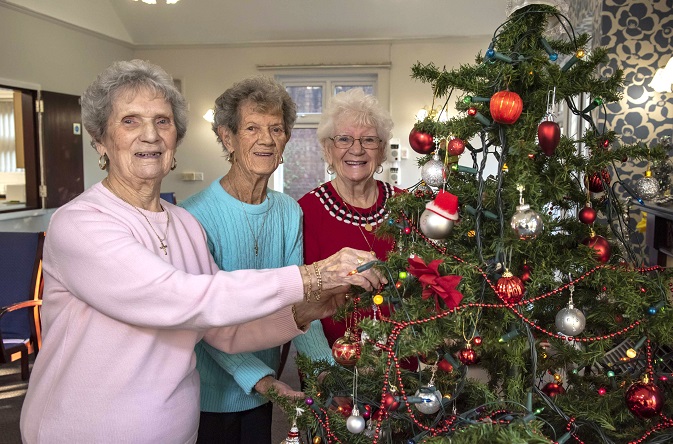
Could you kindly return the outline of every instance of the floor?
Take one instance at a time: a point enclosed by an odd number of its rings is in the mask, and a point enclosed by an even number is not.
[[[21,444],[19,425],[20,412],[27,387],[27,383],[21,380],[19,363],[13,363],[0,366],[0,444]],[[274,407],[272,437],[272,443],[284,442],[291,425],[282,411]],[[281,379],[292,387],[299,389],[298,375],[294,361],[295,351],[292,347]]]

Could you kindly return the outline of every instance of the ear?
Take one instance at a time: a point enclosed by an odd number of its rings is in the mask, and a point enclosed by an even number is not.
[[[324,161],[329,165],[333,164],[332,163],[332,154],[330,149],[326,145],[326,141],[321,141],[322,150],[323,154]]]
[[[231,154],[235,151],[236,147],[233,146],[233,141],[235,138],[230,129],[222,125],[217,128],[217,133],[222,141],[222,143]]]
[[[92,139],[91,143],[94,148],[95,148],[99,155],[100,156],[102,156],[106,154],[107,150],[102,144],[101,142],[96,141]]]

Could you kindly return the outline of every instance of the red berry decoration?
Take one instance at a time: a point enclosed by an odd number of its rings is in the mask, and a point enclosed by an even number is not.
[[[434,149],[435,146],[433,141],[433,137],[431,134],[419,131],[412,129],[409,136],[409,142],[412,149],[417,153],[425,155],[431,153]]]
[[[383,402],[382,404],[383,408],[387,410],[388,411],[394,411],[398,409],[400,405],[400,403],[398,399],[396,399],[394,395],[390,393],[386,393],[383,398]]]
[[[642,381],[634,383],[628,388],[625,394],[625,401],[628,409],[637,417],[643,419],[653,418],[659,415],[664,405],[664,397],[662,391],[653,382],[652,384],[646,376]]]
[[[453,371],[453,366],[445,359],[441,359],[437,364],[437,368],[442,371],[449,373]]]
[[[465,144],[463,140],[458,138],[454,138],[448,142],[447,149],[448,154],[452,156],[458,156],[464,152],[465,148]]]
[[[496,93],[491,97],[490,104],[490,112],[493,119],[496,122],[504,124],[514,124],[522,112],[523,106],[523,102],[521,98],[517,93],[509,91],[501,91]]]
[[[581,222],[588,225],[592,224],[596,220],[597,216],[596,210],[592,208],[590,204],[587,204],[579,213],[578,217]]]
[[[603,237],[592,232],[592,236],[582,241],[583,244],[588,246],[594,250],[596,255],[596,259],[600,262],[605,263],[609,260],[611,253],[611,247],[608,241]]]
[[[501,300],[506,304],[514,304],[520,301],[524,292],[524,285],[520,278],[516,277],[507,269],[503,274],[501,278],[497,281],[496,288],[497,293]]]
[[[348,330],[345,335],[335,341],[332,347],[332,353],[336,362],[343,366],[348,367],[353,366],[357,363],[359,351],[359,345],[357,341],[355,341]]]
[[[478,363],[478,357],[476,353],[468,343],[465,348],[461,349],[458,353],[458,359],[465,365],[472,365]]]
[[[603,185],[603,181],[607,184],[609,184],[611,180],[611,176],[607,170],[603,170],[599,173],[594,173],[588,176],[585,176],[585,184],[591,192],[597,193],[604,191]]]
[[[552,156],[559,144],[561,132],[559,124],[551,120],[547,120],[539,124],[538,131],[538,143],[543,153],[548,156]]]
[[[478,346],[482,344],[482,338],[480,336],[476,336],[472,339],[472,343],[476,346]]]
[[[531,281],[532,277],[532,269],[527,263],[523,263],[522,270],[520,278],[522,282],[527,283]]]
[[[546,395],[552,398],[560,394],[566,393],[564,388],[561,384],[554,382],[549,382],[541,389]]]

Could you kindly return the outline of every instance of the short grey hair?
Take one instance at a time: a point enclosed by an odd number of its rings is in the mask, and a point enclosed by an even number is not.
[[[346,120],[357,126],[371,126],[375,128],[378,136],[385,142],[382,161],[386,159],[386,148],[392,136],[392,129],[394,124],[389,112],[381,106],[377,98],[370,94],[366,94],[362,88],[353,88],[337,94],[332,98],[323,112],[317,130],[317,136],[325,151],[327,138],[335,136],[334,132],[337,121]]]
[[[187,102],[175,86],[172,77],[162,68],[147,61],[137,60],[115,62],[98,75],[96,79],[81,96],[80,101],[82,112],[82,121],[85,128],[95,142],[100,142],[106,133],[108,120],[112,112],[114,101],[122,94],[129,92],[137,92],[143,89],[148,89],[162,96],[172,107],[177,134],[177,143],[179,144],[186,134],[188,122],[188,109]]]
[[[251,103],[257,112],[266,113],[281,112],[283,117],[284,129],[289,138],[297,117],[297,106],[285,89],[280,83],[270,77],[262,76],[253,76],[236,83],[219,96],[215,101],[213,129],[225,152],[229,154],[229,150],[224,144],[218,132],[218,128],[222,126],[230,130],[233,134],[237,134],[241,118],[240,109],[244,103]]]

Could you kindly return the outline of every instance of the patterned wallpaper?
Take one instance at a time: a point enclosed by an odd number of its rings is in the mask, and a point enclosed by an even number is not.
[[[659,141],[664,136],[673,136],[673,93],[657,93],[648,86],[657,68],[663,68],[673,54],[673,0],[604,0],[602,6],[600,30],[593,35],[601,35],[600,44],[611,49],[610,60],[602,73],[606,75],[621,67],[625,75],[625,86],[623,100],[608,105],[607,126],[620,134],[623,145],[641,142],[650,145]],[[646,167],[647,161],[636,162],[630,161],[623,165],[624,179],[636,180],[641,177]]]

